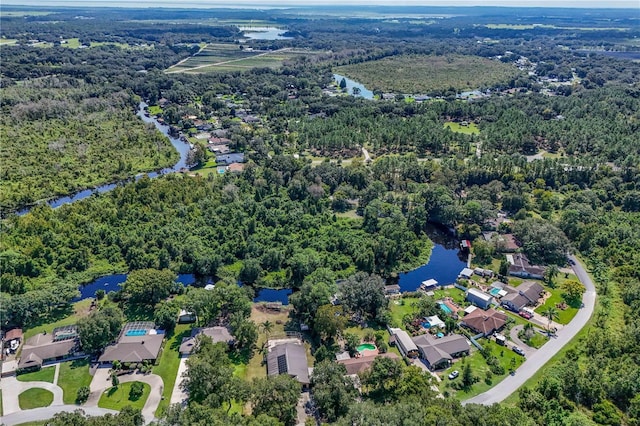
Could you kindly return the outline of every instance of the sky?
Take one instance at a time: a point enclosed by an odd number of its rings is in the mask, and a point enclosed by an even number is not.
[[[559,7],[582,8],[628,8],[635,9],[640,20],[640,0],[496,0],[374,0],[226,0],[115,0],[111,1],[107,0],[2,0],[1,4],[8,5],[41,6],[64,6],[85,7],[89,6],[102,7],[139,7],[192,8],[227,7],[253,7],[257,8],[332,5],[360,5],[375,6],[380,5],[403,6],[496,6],[519,7]]]

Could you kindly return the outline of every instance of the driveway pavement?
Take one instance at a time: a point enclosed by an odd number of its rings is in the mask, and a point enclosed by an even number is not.
[[[595,286],[583,267],[573,255],[569,258],[576,264],[572,267],[576,275],[586,289],[583,298],[583,305],[571,322],[558,331],[547,343],[530,356],[516,371],[514,376],[508,376],[501,382],[490,390],[463,402],[463,404],[475,403],[489,405],[502,401],[518,389],[541,368],[582,329],[592,315],[594,310],[596,297]]]
[[[81,408],[88,416],[102,416],[106,414],[117,414],[118,412],[113,410],[94,407],[81,407],[74,405],[52,405],[52,406],[28,410],[17,412],[0,417],[0,422],[7,426],[12,426],[24,423],[48,420],[52,418],[56,414],[62,412],[72,412]]]
[[[22,411],[19,405],[19,394],[31,388],[41,388],[52,392],[54,397],[51,405],[63,405],[63,392],[61,388],[51,383],[38,381],[22,382],[17,380],[15,376],[11,376],[2,379],[0,383],[0,388],[2,391],[3,414],[18,413]]]
[[[149,423],[155,419],[155,413],[162,398],[162,396],[164,385],[162,378],[158,375],[154,374],[147,374],[137,373],[134,374],[119,376],[120,383],[132,382],[137,381],[149,384],[151,388],[151,390],[147,400],[142,410],[142,414],[144,417],[146,423]]]
[[[180,388],[180,384],[182,381],[183,374],[187,371],[186,361],[189,357],[181,357],[179,367],[177,373],[176,379],[172,393],[170,401],[171,404],[179,403],[182,404],[186,402],[188,398],[188,394]]]
[[[515,326],[511,328],[510,333],[510,339],[514,342],[516,346],[520,347],[525,352],[525,356],[529,356],[533,354],[536,350],[535,348],[529,346],[521,340],[519,339],[518,334],[525,327],[521,324]]]

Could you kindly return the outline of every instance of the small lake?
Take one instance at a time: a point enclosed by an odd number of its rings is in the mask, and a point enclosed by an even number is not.
[[[339,85],[342,79],[344,78],[346,85],[347,92],[351,95],[354,96],[372,100],[374,96],[372,91],[368,89],[362,84],[345,76],[338,74],[333,74],[334,79]],[[360,93],[356,95],[353,94],[353,87],[360,89]]]
[[[178,138],[174,137],[169,134],[170,126],[161,124],[155,118],[145,116],[144,109],[147,105],[141,101],[136,115],[141,118],[144,123],[153,123],[160,132],[169,139],[170,142],[180,155],[179,161],[172,167],[163,169],[159,171],[138,174],[133,178],[136,180],[145,175],[154,178],[164,174],[176,172],[186,167],[187,156],[190,150],[190,146]],[[130,180],[124,180],[117,183],[111,183],[99,186],[95,188],[83,190],[72,195],[62,197],[47,201],[48,205],[54,208],[81,200],[87,198],[96,193],[104,193],[112,190],[119,184]],[[15,212],[20,216],[24,215],[30,211],[30,207]]]
[[[401,292],[416,291],[422,282],[429,279],[435,279],[441,286],[455,283],[460,271],[467,266],[466,261],[466,257],[460,251],[457,239],[446,231],[435,227],[430,227],[427,231],[427,235],[435,243],[428,263],[411,271],[399,274],[398,281]]]
[[[120,286],[127,280],[127,274],[111,274],[113,275],[103,276],[88,284],[79,288],[81,295],[70,302],[76,302],[88,298],[94,298],[96,291],[102,289],[107,293],[120,290]],[[281,289],[255,288],[256,294],[253,302],[280,302],[284,305],[288,305],[288,296],[292,293],[292,289]],[[207,284],[213,283],[213,277],[197,277],[193,274],[178,274],[176,281],[186,286],[194,285],[198,287],[203,287]]]
[[[246,38],[257,40],[272,40],[291,39],[291,37],[286,37],[282,35],[287,30],[274,27],[238,27],[243,33]]]

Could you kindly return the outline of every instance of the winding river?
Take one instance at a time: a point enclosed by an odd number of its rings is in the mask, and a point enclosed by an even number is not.
[[[153,123],[158,130],[169,139],[171,143],[180,155],[180,159],[174,166],[157,171],[146,173],[141,173],[135,176],[136,180],[145,175],[154,178],[165,174],[177,172],[187,167],[187,157],[190,150],[190,145],[169,134],[170,126],[159,123],[154,117],[148,117],[144,114],[147,103],[141,102],[138,108],[137,116],[141,118],[145,123]],[[71,195],[53,199],[46,202],[50,206],[54,208],[81,200],[87,198],[96,193],[104,193],[112,190],[122,183],[128,182],[129,179],[113,183],[105,184],[95,188],[83,190]],[[28,207],[15,212],[20,216],[29,212],[32,207]]]

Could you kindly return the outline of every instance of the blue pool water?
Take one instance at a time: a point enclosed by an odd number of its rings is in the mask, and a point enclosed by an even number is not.
[[[447,314],[451,314],[452,312],[452,311],[447,305],[443,303],[439,303],[441,310]]]
[[[143,336],[147,334],[147,330],[128,330],[125,335],[128,336]]]
[[[493,288],[488,292],[493,296],[499,295],[498,294],[501,290],[498,288],[495,287]]]

